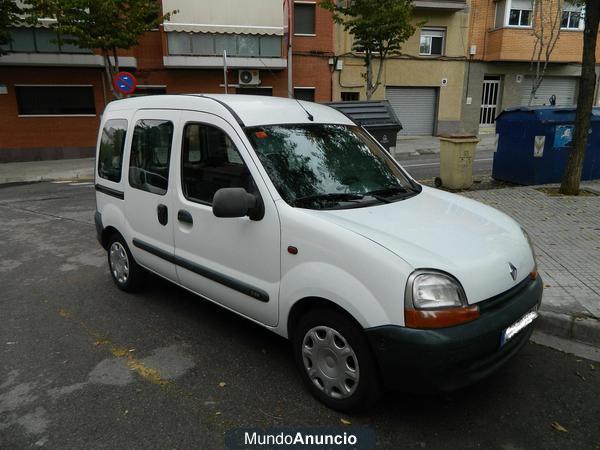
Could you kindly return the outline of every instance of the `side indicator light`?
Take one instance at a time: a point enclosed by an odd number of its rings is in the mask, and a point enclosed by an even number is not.
[[[530,279],[533,280],[537,279],[538,274],[537,270],[533,270],[535,271],[530,272]]]
[[[288,246],[287,250],[290,254],[294,255],[298,254],[298,249],[296,247],[292,246]]]
[[[405,309],[405,326],[411,328],[444,328],[472,321],[479,317],[480,313],[477,305],[472,306],[432,310],[427,310]]]

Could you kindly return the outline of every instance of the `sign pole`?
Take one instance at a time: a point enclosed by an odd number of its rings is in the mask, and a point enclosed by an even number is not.
[[[223,54],[224,72],[224,90],[225,94],[228,94],[228,88],[227,69],[227,55],[226,50],[223,50]]]
[[[293,99],[293,76],[292,57],[293,59],[292,44],[293,27],[292,18],[292,5],[290,1],[286,0],[287,8],[288,33],[287,46],[288,44],[287,63],[288,85],[288,97]]]

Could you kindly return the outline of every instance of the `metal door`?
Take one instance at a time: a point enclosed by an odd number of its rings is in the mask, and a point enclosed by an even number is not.
[[[531,103],[531,106],[551,106],[550,98],[554,95],[556,99],[556,106],[572,106],[576,104],[577,77],[544,77]],[[532,81],[532,77],[524,77],[521,95],[521,106],[528,106],[531,94]]]
[[[402,135],[433,135],[434,132],[437,101],[437,88],[394,88],[388,87],[385,91],[386,98],[390,103],[403,126]]]
[[[497,114],[497,108],[499,99],[500,79],[499,77],[485,77],[483,83],[480,116],[480,125],[494,125]]]

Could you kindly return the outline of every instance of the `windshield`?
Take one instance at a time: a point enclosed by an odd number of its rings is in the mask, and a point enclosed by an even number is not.
[[[406,198],[420,192],[420,187],[410,181],[371,138],[360,127],[331,124],[296,124],[294,125],[277,125],[248,128],[246,133],[265,169],[282,198],[292,206],[315,209],[337,209],[367,206],[379,203],[388,203]]]

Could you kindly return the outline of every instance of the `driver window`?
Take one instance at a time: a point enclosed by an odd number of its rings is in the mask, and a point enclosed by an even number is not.
[[[210,205],[217,190],[230,187],[241,187],[250,192],[254,190],[251,176],[238,151],[232,141],[224,131],[214,126],[198,123],[189,123],[184,127],[182,149],[182,185],[184,196],[191,201]]]

